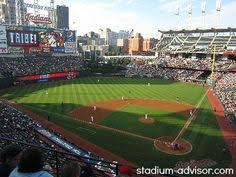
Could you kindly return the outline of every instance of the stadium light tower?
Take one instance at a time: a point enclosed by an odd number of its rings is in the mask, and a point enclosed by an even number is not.
[[[55,18],[56,20],[55,15],[54,6],[55,8],[54,4],[54,0],[51,0],[50,2],[50,6],[51,10],[49,12],[49,17],[51,18],[52,22],[53,22],[52,27],[56,27],[56,23]]]
[[[221,9],[222,7],[221,0],[216,0],[216,11],[217,19],[216,17],[217,21],[217,27],[220,27],[220,23]]]
[[[21,25],[22,23],[22,17],[21,13],[23,4],[22,0],[16,0],[16,23],[17,25]]]
[[[206,0],[202,0],[201,8],[202,20],[202,26],[204,29],[205,25],[205,21],[206,9]]]
[[[34,11],[35,15],[38,15],[39,12],[37,7],[39,4],[38,5],[38,0],[34,0]]]
[[[192,0],[189,0],[188,3],[187,7],[188,19],[188,26],[191,30],[192,24]]]
[[[177,18],[175,19],[177,19],[177,23],[176,27],[178,28],[178,26],[181,30],[180,19],[180,2],[179,0],[176,8],[174,14]]]

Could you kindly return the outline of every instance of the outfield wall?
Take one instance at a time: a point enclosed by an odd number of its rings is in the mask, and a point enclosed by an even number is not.
[[[18,77],[17,81],[46,81],[53,80],[61,78],[68,78],[66,79],[76,78],[79,74],[79,72],[59,72],[57,73],[51,73],[40,75],[34,75],[26,76]]]

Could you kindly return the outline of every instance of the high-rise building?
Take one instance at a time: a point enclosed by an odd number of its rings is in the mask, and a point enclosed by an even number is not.
[[[112,29],[106,28],[104,29],[100,29],[99,31],[100,37],[105,39],[105,43],[108,45],[115,46],[117,46],[117,39],[128,39],[129,35],[129,32],[128,31],[120,30],[118,33],[111,30]]]
[[[69,8],[66,6],[65,5],[61,6],[58,5],[56,11],[56,12],[57,28],[62,29],[69,29]]]
[[[128,31],[120,30],[118,33],[118,39],[128,39],[129,37],[130,32]]]
[[[120,53],[123,54],[128,54],[129,50],[129,40],[127,39],[118,39],[117,42],[117,46],[119,50]]]
[[[24,6],[24,0],[0,0],[0,23],[11,25],[15,25],[17,24],[19,25],[24,24],[24,17],[27,12],[27,8],[25,7]]]
[[[0,23],[7,24],[16,24],[16,1],[14,0],[0,0]]]
[[[157,40],[154,38],[147,38],[149,39],[144,39],[143,42],[143,51],[145,52],[149,52],[154,48],[157,43]]]
[[[105,39],[105,44],[107,45],[111,45],[115,46],[118,38],[117,33],[113,31],[110,30],[112,29],[106,28],[104,29],[99,29],[99,33],[100,37]]]
[[[138,54],[137,55],[142,53],[143,51],[143,38],[140,33],[136,33],[135,37],[134,38],[130,38],[129,41],[129,54],[134,54],[134,55]]]

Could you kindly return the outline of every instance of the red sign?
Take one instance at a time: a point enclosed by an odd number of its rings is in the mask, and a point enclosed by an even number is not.
[[[18,79],[22,81],[30,81],[44,79],[52,79],[59,78],[63,78],[71,76],[78,76],[79,74],[79,72],[62,72],[60,73],[53,73],[42,75],[37,75],[27,76],[19,77]]]
[[[236,51],[227,51],[222,54],[225,56],[236,56]]]
[[[36,16],[30,13],[29,13],[25,15],[25,21],[28,22],[32,22],[36,24],[42,23],[43,24],[52,24],[52,19],[51,21],[50,17],[43,17],[39,15],[36,15]]]

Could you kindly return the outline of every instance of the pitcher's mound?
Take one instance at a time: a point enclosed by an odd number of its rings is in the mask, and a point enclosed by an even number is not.
[[[151,124],[155,122],[155,119],[153,118],[149,118],[145,119],[145,117],[142,117],[138,119],[139,121],[140,122],[144,124]]]
[[[154,142],[154,146],[160,151],[164,152],[168,154],[177,155],[184,155],[190,153],[192,150],[192,144],[187,141],[183,139],[178,139],[175,145],[172,145],[173,140],[174,142],[175,137],[171,137],[165,136],[167,137],[163,137],[157,138]]]

